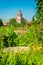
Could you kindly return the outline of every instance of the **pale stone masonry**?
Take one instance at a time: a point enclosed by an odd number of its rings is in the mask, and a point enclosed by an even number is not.
[[[13,50],[14,53],[23,52],[28,52],[32,49],[29,47],[24,47],[26,46],[22,47],[24,46],[18,47],[20,46],[16,47],[12,47],[4,48],[3,52],[5,53],[8,52],[12,52]]]

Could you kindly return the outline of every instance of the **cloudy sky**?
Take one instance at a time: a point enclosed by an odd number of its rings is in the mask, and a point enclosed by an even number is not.
[[[35,0],[0,0],[0,18],[2,18],[4,20],[10,20],[8,19],[13,18],[17,16],[18,9],[19,10],[21,10],[24,18],[25,18],[29,21],[31,21],[32,16],[36,13],[35,7],[36,9],[36,5],[34,1]]]

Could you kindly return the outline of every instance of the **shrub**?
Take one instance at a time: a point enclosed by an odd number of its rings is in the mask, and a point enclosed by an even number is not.
[[[1,30],[1,34],[0,32],[1,36],[0,35],[1,38],[0,43],[1,43],[6,47],[12,46],[16,46],[16,41],[15,41],[17,37],[17,36],[14,31],[14,29],[11,25],[10,27],[2,27]]]

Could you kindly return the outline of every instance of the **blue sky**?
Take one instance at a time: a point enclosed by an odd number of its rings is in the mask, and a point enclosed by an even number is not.
[[[2,18],[4,20],[10,20],[8,19],[13,18],[17,16],[18,9],[19,10],[21,10],[24,18],[25,18],[29,21],[31,21],[32,16],[36,13],[35,8],[36,8],[36,4],[35,4],[34,0],[0,0],[0,18]]]

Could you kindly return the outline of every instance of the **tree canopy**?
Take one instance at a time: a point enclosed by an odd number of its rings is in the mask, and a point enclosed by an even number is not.
[[[35,0],[37,7],[36,17],[38,21],[38,22],[42,22],[43,20],[43,0]]]
[[[0,26],[4,25],[3,24],[2,19],[0,19]]]

